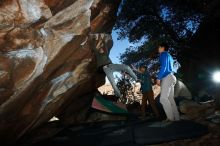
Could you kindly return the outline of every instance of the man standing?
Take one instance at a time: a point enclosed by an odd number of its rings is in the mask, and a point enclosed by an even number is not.
[[[178,110],[176,104],[174,100],[174,86],[176,83],[176,78],[173,74],[175,70],[174,69],[174,61],[172,57],[168,52],[169,47],[168,46],[166,43],[161,43],[158,48],[158,52],[160,53],[160,59],[159,57],[160,65],[160,69],[157,80],[157,85],[161,86],[161,88],[160,103],[161,103],[166,114],[168,120],[172,121],[176,121],[180,120],[180,118]]]
[[[153,111],[157,118],[159,118],[159,112],[156,106],[156,104],[154,98],[154,94],[152,88],[152,83],[151,78],[148,72],[147,71],[145,66],[141,66],[138,70],[133,67],[135,66],[132,66],[132,67],[137,74],[139,81],[140,79],[141,85],[141,91],[143,96],[142,97],[142,102],[141,109],[143,118],[144,117],[146,116],[146,112],[145,114],[147,102],[148,101]]]

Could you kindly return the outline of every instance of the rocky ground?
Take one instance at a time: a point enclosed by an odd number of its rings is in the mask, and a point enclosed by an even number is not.
[[[182,113],[181,118],[184,120],[191,120],[207,126],[210,132],[206,135],[201,137],[190,139],[181,140],[165,143],[154,145],[151,146],[208,146],[219,146],[220,144],[220,124],[216,124],[211,122],[212,121],[207,120],[207,117],[211,115],[216,111],[215,108],[215,104],[213,103],[200,104],[190,100],[182,100],[179,104],[179,108]],[[25,139],[30,139],[24,143],[29,143],[28,145],[31,143],[36,142],[52,137],[57,133],[62,131],[64,127],[67,127],[64,125],[59,123],[59,121],[55,122],[49,122],[48,125],[43,126],[43,127],[38,129],[32,133],[32,134],[27,137],[25,137]],[[126,120],[125,117],[121,116],[111,115],[95,112],[91,114],[89,118],[91,121],[87,121],[87,122],[115,120]],[[53,121],[58,119],[54,118],[53,117]]]
[[[207,120],[206,118],[214,113],[215,109],[214,108],[214,103],[200,104],[197,103],[192,101],[183,101],[180,105],[180,109],[183,114],[182,117],[182,119],[186,119],[195,121],[204,125],[207,125],[209,129],[210,133],[202,137],[198,138],[184,140],[174,141],[172,142],[155,145],[156,146],[199,146],[219,146],[220,144],[220,124],[215,124]]]
[[[188,120],[192,120],[202,124],[208,126],[210,133],[202,137],[198,138],[184,140],[174,141],[172,142],[155,145],[156,146],[177,146],[175,145],[182,146],[208,146],[206,145],[213,146],[219,146],[220,144],[220,124],[216,124],[211,122],[212,121],[207,120],[207,117],[215,113],[215,105],[212,101],[211,103],[200,104],[191,100],[185,100],[180,102],[179,108],[182,113],[182,119]],[[100,92],[105,93],[112,94],[113,92],[111,85],[107,84],[99,88]],[[153,88],[155,96],[156,98],[159,95],[160,91],[160,87],[156,86],[153,87]],[[138,92],[139,88],[138,85],[136,89]]]

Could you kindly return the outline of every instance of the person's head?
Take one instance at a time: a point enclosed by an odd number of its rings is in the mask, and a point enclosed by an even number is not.
[[[105,46],[103,42],[104,41],[99,41],[96,47],[96,48],[100,51],[98,52],[102,54],[106,52]]]
[[[158,52],[161,53],[165,51],[168,51],[169,47],[167,43],[162,43],[160,44],[159,44],[158,48]]]
[[[99,49],[99,53],[104,54],[106,51],[107,50],[103,47]]]
[[[139,71],[143,73],[144,72],[146,71],[146,67],[144,66],[140,66],[139,69]]]

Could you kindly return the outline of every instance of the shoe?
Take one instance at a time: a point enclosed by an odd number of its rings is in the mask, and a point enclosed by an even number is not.
[[[142,120],[146,120],[147,118],[144,116],[139,116],[138,119]]]
[[[211,96],[205,95],[207,96],[202,96],[199,100],[198,102],[201,104],[209,103],[214,102],[214,98]]]
[[[215,124],[220,124],[220,112],[218,111],[215,112],[215,113],[207,117],[206,116],[206,120],[207,120]]]
[[[216,117],[216,118],[211,119],[211,122],[215,124],[220,124],[220,117]]]
[[[168,119],[164,120],[160,122],[160,127],[166,127],[171,124],[172,124],[173,121],[172,121]]]
[[[215,115],[220,116],[220,111],[215,111]]]
[[[209,120],[209,121],[214,118],[215,118],[215,116],[217,115],[213,114],[211,115],[205,118],[207,119],[205,120]]]
[[[165,122],[171,122],[171,120],[169,120],[168,118],[162,121],[163,122],[167,123]]]

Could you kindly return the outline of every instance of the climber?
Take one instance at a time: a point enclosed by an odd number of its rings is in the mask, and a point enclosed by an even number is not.
[[[152,89],[152,83],[151,78],[148,72],[147,71],[145,66],[140,66],[139,69],[137,69],[132,65],[133,70],[135,71],[141,84],[141,91],[143,96],[142,97],[142,103],[141,107],[142,117],[145,117],[146,115],[146,109],[147,101],[148,101],[153,110],[153,111],[158,119],[160,117],[159,112],[156,106],[156,104],[154,98],[154,93]]]
[[[157,85],[161,85],[161,89],[160,102],[162,105],[167,117],[167,120],[173,121],[177,121],[180,120],[180,116],[175,102],[174,99],[174,87],[176,83],[176,78],[174,75],[175,70],[174,69],[174,61],[172,56],[168,53],[168,48],[169,50],[168,44],[164,43],[161,43],[158,48],[158,51],[160,55],[160,70],[157,79]]]
[[[99,35],[95,35],[95,40],[92,40],[99,43],[94,46],[93,47],[94,54],[96,58],[97,65],[98,69],[97,67],[98,72],[105,73],[107,77],[113,88],[116,95],[116,96],[121,97],[122,97],[122,95],[116,84],[113,73],[116,72],[114,71],[121,72],[122,71],[127,73],[136,81],[137,81],[137,77],[134,72],[133,72],[129,66],[122,64],[112,64],[112,63],[109,57],[109,49],[106,48],[112,48],[113,43],[111,38],[108,38],[108,41],[106,42],[104,42],[103,37],[101,40],[101,38],[99,39]],[[106,36],[109,37],[111,36],[109,35],[101,34],[100,36],[102,37]]]

